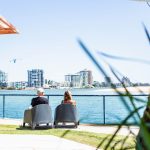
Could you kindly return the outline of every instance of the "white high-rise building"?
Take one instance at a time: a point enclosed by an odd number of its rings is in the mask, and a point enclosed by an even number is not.
[[[81,79],[80,81],[80,75],[78,74],[67,74],[69,75],[65,75],[65,82],[69,84],[70,87],[80,87],[80,83]]]
[[[93,84],[93,80],[92,71],[86,69],[84,70],[83,70],[75,74],[71,74],[65,75],[65,82],[68,83],[69,86],[72,87],[82,87],[91,86]]]
[[[83,70],[79,72],[81,79],[81,86],[85,86],[92,85],[93,84],[93,80],[92,71],[86,69],[84,70]]]

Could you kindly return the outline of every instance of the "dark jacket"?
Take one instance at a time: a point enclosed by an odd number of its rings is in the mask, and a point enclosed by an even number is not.
[[[48,104],[48,99],[44,97],[35,97],[37,98],[33,98],[31,102],[32,107],[33,107],[40,104]]]

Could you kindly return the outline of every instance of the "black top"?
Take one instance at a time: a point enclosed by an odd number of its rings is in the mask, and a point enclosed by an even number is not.
[[[33,98],[31,102],[32,107],[33,107],[40,104],[48,104],[48,99],[44,97],[35,97],[37,98]]]

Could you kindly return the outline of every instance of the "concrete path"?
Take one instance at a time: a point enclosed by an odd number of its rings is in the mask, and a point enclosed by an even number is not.
[[[92,147],[87,145],[75,142],[61,138],[55,137],[56,136],[44,135],[10,135],[0,134],[0,150],[94,150],[96,149]]]
[[[76,129],[72,128],[69,128],[70,130],[74,130],[85,131],[97,133],[112,134],[117,130],[117,126],[110,126],[106,125],[108,126],[96,125],[90,125],[82,124],[80,125],[79,125],[77,129],[75,128]],[[128,134],[130,131],[134,133],[136,135],[138,134],[139,128],[140,127],[135,126],[131,126],[128,128],[127,126],[123,126],[118,133],[118,135],[128,135]],[[22,125],[23,121],[18,119],[0,119],[0,124],[16,125]]]
[[[49,135],[15,135],[9,134],[11,135],[0,134],[0,150],[95,150],[96,148],[83,144],[75,142],[61,138]],[[68,128],[71,130],[75,130],[92,132],[97,133],[112,134],[116,131],[117,127],[118,126],[102,126],[86,125],[82,124],[84,125],[79,125],[77,129]],[[138,134],[139,128],[135,126],[131,126],[129,131],[128,129],[129,128],[125,126],[119,131],[118,135],[126,135],[131,131],[136,135]],[[13,119],[0,119],[0,124],[17,125],[22,125],[23,120]],[[67,128],[62,128],[65,129]]]
[[[22,125],[23,124],[23,120],[21,119],[12,119],[8,118],[10,119],[5,118],[5,119],[0,118],[0,125],[4,125],[2,124],[7,125]]]
[[[76,129],[72,129],[74,130],[85,131],[97,133],[110,134],[116,133],[114,132],[117,130],[118,126],[104,126],[100,125],[102,126],[96,125],[97,126],[89,125],[83,125],[85,124],[81,125]],[[131,132],[134,134],[130,134],[130,136],[137,135],[139,130],[139,127],[135,126],[129,126],[131,127],[123,126],[122,127],[117,134],[117,135],[121,135],[125,136],[129,134]]]

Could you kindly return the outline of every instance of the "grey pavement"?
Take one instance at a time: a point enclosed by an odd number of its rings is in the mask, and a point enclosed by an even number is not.
[[[89,132],[100,133],[108,134],[112,134],[117,130],[117,126],[110,126],[106,125],[108,126],[96,125],[91,125],[81,124],[81,126],[80,124],[76,130],[76,128],[74,129],[68,128],[71,130],[85,131]],[[131,126],[128,128],[127,126],[123,126],[118,133],[118,135],[129,135],[127,134],[131,131],[136,135],[138,134],[139,128],[140,127],[135,126]],[[22,125],[23,121],[20,119],[0,119],[0,124],[17,125]]]
[[[90,146],[76,142],[53,136],[49,135],[11,135],[13,134],[8,135],[4,134],[0,134],[0,150],[93,150],[97,149]],[[85,131],[97,133],[112,134],[116,131],[117,127],[118,126],[102,126],[92,125],[88,125],[80,124],[76,130],[76,128],[74,129],[69,128],[69,130],[72,130]],[[123,126],[121,130],[118,133],[118,135],[126,135],[131,131],[136,135],[138,134],[139,128],[135,126],[131,126],[130,125],[129,130],[127,126]],[[14,119],[0,119],[0,124],[15,125],[22,125],[23,121],[22,120]]]
[[[110,125],[112,126],[104,125],[106,126],[102,125],[95,125],[97,126],[93,125],[86,125],[82,124],[84,125],[80,125],[77,130],[81,131],[85,131],[97,133],[110,134],[116,133],[114,132],[117,130],[118,126],[114,125],[116,126],[112,125],[114,126]],[[125,136],[129,134],[131,132],[134,134],[130,134],[130,136],[137,135],[139,130],[139,127],[135,126],[131,126],[127,127],[128,126],[122,126],[122,127],[117,134],[117,135],[121,135]],[[76,129],[71,129],[74,130]]]
[[[87,145],[83,144],[57,137],[49,135],[12,135],[0,134],[0,150],[94,150],[96,149],[92,147]]]

